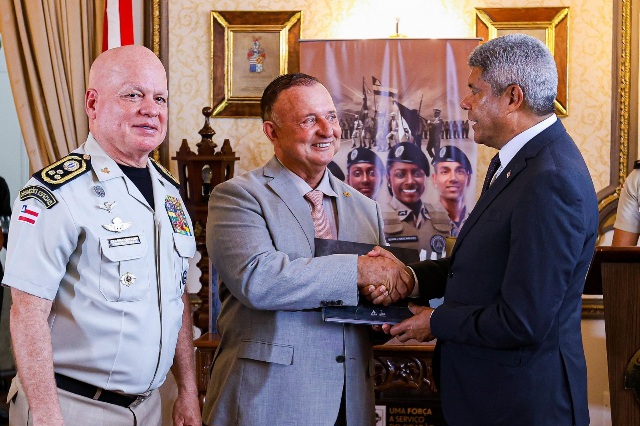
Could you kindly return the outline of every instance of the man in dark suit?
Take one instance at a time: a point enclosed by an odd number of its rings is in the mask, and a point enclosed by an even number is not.
[[[387,330],[402,341],[414,338],[424,341],[437,338],[440,384],[443,411],[448,425],[507,425],[511,426],[588,425],[587,379],[581,332],[581,296],[597,233],[598,210],[595,192],[588,170],[578,149],[553,112],[557,87],[557,72],[553,57],[541,42],[526,35],[508,35],[490,41],[476,48],[470,57],[469,94],[460,102],[473,124],[475,142],[498,149],[499,164],[492,159],[494,174],[488,173],[483,192],[461,231],[450,257],[436,261],[427,261],[414,265],[421,305],[412,307],[415,316]],[[435,309],[427,307],[426,301],[444,295],[444,303]]]

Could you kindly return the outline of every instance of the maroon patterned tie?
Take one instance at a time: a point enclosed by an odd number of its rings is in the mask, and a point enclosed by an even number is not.
[[[323,199],[324,195],[322,191],[318,190],[312,190],[304,196],[312,205],[311,215],[315,229],[315,237],[322,239],[332,239],[332,235],[327,216],[323,207]]]
[[[500,166],[500,161],[499,154],[496,154],[491,160],[485,178],[481,192],[481,196],[487,191],[492,182],[492,178],[499,168]]]

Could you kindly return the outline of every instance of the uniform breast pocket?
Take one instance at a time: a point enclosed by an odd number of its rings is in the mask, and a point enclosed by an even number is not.
[[[189,267],[189,258],[194,256],[196,249],[195,239],[193,236],[173,233],[175,251],[176,253],[174,263],[174,270],[176,285],[176,296],[181,297],[185,290],[187,274]]]
[[[100,290],[106,300],[113,302],[126,302],[142,300],[147,296],[150,287],[149,274],[149,265],[147,255],[148,247],[144,235],[133,235],[129,236],[120,236],[113,238],[100,238],[101,255]]]

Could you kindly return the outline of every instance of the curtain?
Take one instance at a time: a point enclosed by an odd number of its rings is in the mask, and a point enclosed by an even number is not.
[[[88,121],[84,106],[84,96],[91,62],[99,52],[97,29],[95,23],[100,2],[89,0],[1,0],[0,5],[0,28],[2,32],[10,81],[23,137],[32,169],[38,170],[64,156],[84,142],[88,133]]]

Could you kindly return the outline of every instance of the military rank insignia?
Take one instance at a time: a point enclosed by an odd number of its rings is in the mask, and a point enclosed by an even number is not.
[[[82,155],[73,153],[35,173],[33,177],[50,189],[54,190],[60,187],[85,173],[91,169],[91,165],[90,156],[86,154]]]
[[[165,208],[173,228],[174,233],[185,235],[192,235],[187,219],[186,215],[182,207],[181,202],[178,198],[171,196],[165,196]]]

